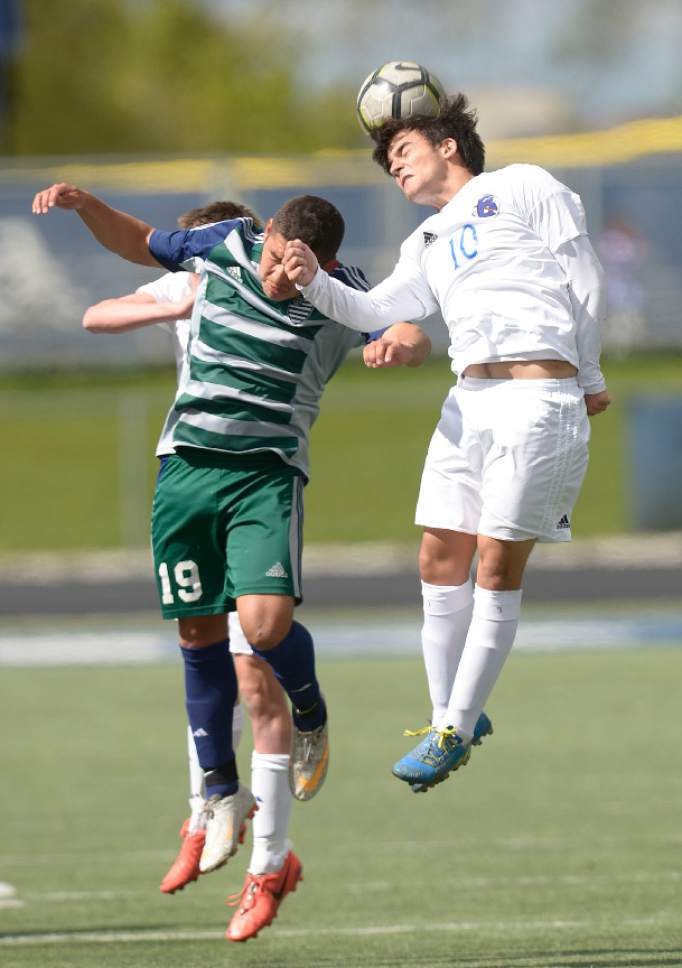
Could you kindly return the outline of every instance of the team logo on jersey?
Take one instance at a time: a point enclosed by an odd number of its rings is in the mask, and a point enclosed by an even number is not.
[[[499,204],[493,195],[485,195],[479,199],[475,207],[474,214],[481,218],[494,216],[498,214],[499,210]]]
[[[423,232],[423,236],[424,246],[428,247],[436,241],[438,237],[436,234],[428,232]]]
[[[287,313],[292,323],[300,323],[310,318],[314,310],[314,306],[302,296],[299,296],[290,303]]]

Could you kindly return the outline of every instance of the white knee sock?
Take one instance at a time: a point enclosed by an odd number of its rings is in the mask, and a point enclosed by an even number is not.
[[[202,814],[205,795],[204,774],[200,765],[191,726],[187,727],[187,745],[189,765],[189,771],[190,791],[189,804],[191,812],[188,831],[191,835],[206,826]]]
[[[472,614],[473,600],[471,581],[459,586],[437,586],[422,581],[422,589],[424,620],[421,634],[423,655],[432,707],[432,724],[438,727],[444,724],[444,720],[453,685],[465,642]]]
[[[286,838],[292,802],[288,779],[289,754],[261,754],[253,751],[252,758],[251,788],[259,807],[252,821],[253,835],[253,849],[248,869],[251,874],[271,873],[280,869],[291,846]]]
[[[193,833],[205,826],[205,819],[202,815],[205,797],[204,773],[200,765],[191,726],[188,726],[187,735],[188,749],[190,792],[189,804],[191,812],[189,827],[189,833]],[[234,705],[232,731],[233,747],[235,752],[242,737],[244,722],[244,714],[242,704]]]
[[[515,637],[520,611],[522,591],[493,591],[475,586],[473,613],[465,645],[456,675],[445,718],[445,724],[455,726],[465,740],[472,738],[475,724],[511,650]]]
[[[236,753],[243,734],[244,724],[244,710],[241,703],[237,703],[233,708],[232,735],[232,746]]]

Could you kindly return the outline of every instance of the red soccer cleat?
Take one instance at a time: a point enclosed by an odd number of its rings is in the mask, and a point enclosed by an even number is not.
[[[269,874],[255,875],[247,872],[245,883],[241,893],[231,897],[227,903],[238,907],[229,924],[226,933],[226,938],[231,941],[244,942],[251,938],[256,937],[260,930],[270,925],[276,916],[281,902],[288,893],[296,890],[298,882],[303,880],[301,862],[293,852],[289,851],[280,870]]]
[[[160,892],[171,894],[198,879],[200,873],[199,862],[204,846],[206,834],[204,828],[191,834],[188,832],[189,824],[189,818],[183,824],[180,831],[180,835],[183,840],[179,853],[160,885]]]

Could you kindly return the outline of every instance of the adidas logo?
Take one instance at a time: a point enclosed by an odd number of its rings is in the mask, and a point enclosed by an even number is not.
[[[569,518],[567,514],[564,514],[556,526],[557,529],[570,529],[570,522]]]
[[[281,562],[278,561],[269,569],[265,572],[266,577],[285,578],[289,577]]]
[[[198,738],[207,737],[209,734],[204,729],[200,727],[195,731],[191,734],[195,737]]]
[[[428,232],[423,232],[423,236],[424,246],[428,247],[436,241],[438,237],[436,234]]]

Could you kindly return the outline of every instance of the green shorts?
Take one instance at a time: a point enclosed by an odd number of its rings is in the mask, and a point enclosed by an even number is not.
[[[183,447],[181,454],[171,455],[162,462],[152,508],[152,540],[155,574],[164,618],[220,614],[234,610],[236,597],[248,594],[293,596],[297,604],[301,601],[301,565],[304,477],[299,470],[286,464],[274,453],[233,455]]]

